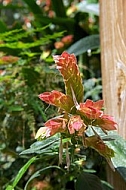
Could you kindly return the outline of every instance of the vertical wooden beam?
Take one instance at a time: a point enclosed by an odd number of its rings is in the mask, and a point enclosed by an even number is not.
[[[123,137],[126,139],[126,0],[100,0],[100,25],[101,47],[101,54],[102,70],[103,92],[103,98],[105,101],[106,113],[107,113],[114,116],[116,121],[118,124],[118,133]]]
[[[126,180],[124,179],[124,175],[123,177],[118,173],[120,172],[116,171],[115,172],[111,170],[111,169],[107,164],[107,169],[106,167],[107,171],[107,180],[114,188],[114,190],[126,190]]]

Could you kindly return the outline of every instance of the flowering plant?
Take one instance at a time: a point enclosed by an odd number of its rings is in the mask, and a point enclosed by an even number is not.
[[[107,131],[116,130],[116,123],[113,119],[113,117],[108,115],[104,114],[103,110],[104,102],[105,101],[101,100],[94,102],[91,100],[87,99],[86,102],[83,102],[84,91],[82,83],[82,79],[79,71],[76,58],[74,54],[70,54],[64,51],[61,55],[57,55],[53,56],[55,62],[57,66],[57,68],[60,72],[64,80],[66,94],[58,91],[54,90],[50,92],[45,92],[39,95],[39,98],[43,101],[51,105],[55,106],[59,108],[59,115],[47,121],[44,125],[44,127],[42,127],[38,130],[35,138],[41,140],[47,138],[56,134],[57,133],[61,133],[61,138],[59,150],[59,164],[62,164],[62,159],[63,147],[62,140],[65,136],[65,138],[70,138],[71,141],[65,142],[66,148],[66,160],[68,170],[70,165],[70,160],[68,148],[70,144],[74,143],[78,144],[77,142],[81,140],[83,147],[90,147],[94,149],[101,155],[105,158],[112,168],[111,157],[115,156],[114,155],[114,151],[106,145],[102,138],[98,134],[95,129],[100,128],[107,136]],[[88,128],[91,128],[94,134],[94,135],[90,136],[86,136],[86,132]]]

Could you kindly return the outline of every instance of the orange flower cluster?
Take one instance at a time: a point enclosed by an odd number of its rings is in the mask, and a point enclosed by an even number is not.
[[[92,101],[87,99],[84,103],[79,101],[82,99],[79,95],[83,95],[82,91],[83,89],[79,71],[76,62],[75,56],[71,55],[66,52],[65,52],[60,56],[54,56],[55,63],[57,64],[57,67],[63,76],[66,87],[67,94],[54,90],[50,92],[45,92],[39,95],[39,98],[47,103],[55,106],[59,108],[63,111],[63,115],[60,116],[55,118],[51,119],[45,123],[45,127],[40,128],[36,135],[37,139],[40,135],[42,139],[43,138],[48,137],[60,132],[61,133],[74,134],[74,133],[80,136],[81,135],[82,136],[87,128],[90,126],[99,127],[104,131],[116,130],[116,123],[111,116],[104,114],[103,109],[104,100],[100,100],[95,102]]]
[[[82,102],[83,98],[83,88],[82,81],[74,54],[68,54],[67,52],[63,52],[60,56],[58,55],[53,57],[58,69],[62,75],[64,80],[66,93],[67,94],[54,90],[50,92],[45,92],[39,95],[39,98],[43,101],[49,104],[57,107],[60,109],[61,115],[60,115],[49,120],[45,123],[45,126],[40,128],[36,134],[36,138],[44,139],[59,133],[63,134],[67,137],[73,137],[73,136],[77,138],[82,137],[82,144],[93,148],[97,151],[103,156],[107,159],[108,163],[112,163],[111,162],[110,158],[114,156],[113,150],[108,147],[99,136],[94,129],[97,127],[101,128],[101,130],[107,134],[107,132],[105,131],[116,130],[117,123],[113,120],[113,117],[108,115],[104,114],[103,109],[104,100],[101,100],[94,102],[91,100],[87,99],[86,102]],[[92,136],[84,138],[86,131],[90,126],[94,133],[95,134]],[[68,155],[68,146],[67,148],[67,157]],[[69,162],[67,164],[69,167]],[[60,160],[61,163],[61,157]],[[62,145],[60,148],[61,149]]]
[[[71,44],[73,40],[73,35],[66,35],[68,36],[64,36],[61,40],[61,41],[54,42],[56,43],[54,45],[56,49],[61,49]]]

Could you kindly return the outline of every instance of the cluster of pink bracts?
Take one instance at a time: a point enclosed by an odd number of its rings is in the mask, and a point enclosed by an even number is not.
[[[62,55],[57,56],[54,56],[54,60],[57,65],[57,67],[61,73],[64,79],[64,82],[66,87],[66,91],[67,93],[65,94],[61,92],[54,90],[50,92],[45,92],[39,95],[39,98],[43,101],[51,105],[53,105],[59,108],[63,111],[63,114],[57,117],[51,119],[46,122],[44,127],[41,127],[38,131],[36,135],[36,138],[40,137],[42,138],[46,138],[51,136],[57,133],[64,133],[75,134],[81,136],[89,126],[99,127],[105,132],[106,130],[110,131],[111,130],[116,130],[116,123],[111,116],[104,114],[103,109],[104,100],[100,100],[96,102],[87,99],[86,102],[80,102],[81,96],[83,96],[83,87],[79,71],[76,60],[76,57],[72,54],[68,54],[67,52],[63,52]]]
[[[82,101],[84,96],[83,87],[81,76],[78,67],[77,63],[76,58],[73,54],[68,54],[67,52],[63,52],[61,56],[54,56],[54,60],[57,66],[57,68],[60,72],[64,80],[66,93],[67,94],[54,90],[50,92],[45,92],[39,95],[39,98],[43,101],[49,104],[57,107],[60,111],[60,115],[53,118],[47,121],[44,125],[44,127],[42,127],[38,130],[35,139],[44,139],[54,135],[57,133],[61,133],[61,139],[59,149],[59,163],[62,164],[62,155],[63,151],[62,140],[62,134],[64,134],[63,136],[71,138],[74,137],[82,138],[82,144],[87,147],[91,147],[97,151],[103,156],[104,156],[112,169],[115,170],[112,164],[111,159],[114,155],[114,151],[106,145],[97,133],[95,127],[100,128],[104,132],[112,130],[116,130],[117,123],[113,120],[113,117],[108,115],[104,114],[103,109],[104,100],[101,100],[94,102],[88,99],[84,102]],[[67,167],[69,170],[70,162],[68,148],[68,141],[66,144],[66,159]],[[94,136],[85,137],[85,132],[90,126],[94,133]]]
[[[86,100],[86,102],[84,103],[80,103],[77,110],[76,111],[78,114],[73,115],[69,114],[64,114],[58,117],[50,119],[45,123],[45,127],[41,127],[36,135],[36,137],[37,139],[40,135],[42,139],[43,138],[47,137],[46,138],[60,132],[61,133],[69,133],[71,134],[76,133],[79,135],[83,135],[88,126],[100,127],[103,131],[108,130],[116,130],[116,122],[114,122],[113,117],[109,116],[110,115],[105,115],[101,109],[103,108],[103,100],[100,100],[96,102],[94,102],[90,100]],[[48,95],[44,93],[39,96],[42,100],[49,103],[53,96],[54,98],[55,96],[55,92],[52,92]],[[48,101],[45,100],[49,99],[48,100]]]

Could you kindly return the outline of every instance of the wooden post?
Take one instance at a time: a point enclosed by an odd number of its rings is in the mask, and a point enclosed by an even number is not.
[[[113,115],[115,119],[118,124],[118,134],[125,138],[126,140],[126,0],[100,0],[100,25],[101,47],[101,54],[102,70],[103,92],[103,98],[105,101],[106,113]]]
[[[118,134],[122,136],[122,137],[126,139],[126,0],[99,0],[100,2],[100,25],[101,47],[101,53],[102,71],[103,93],[103,98],[105,101],[106,113],[107,113],[114,116],[116,121],[118,124]],[[115,190],[122,190],[126,189],[126,185],[125,176],[121,176],[117,169],[119,170],[119,168],[116,169],[116,172],[113,172],[108,166],[107,169],[107,174],[108,182],[113,186]]]
[[[107,166],[106,170],[107,168],[107,180],[114,188],[114,190],[126,190],[126,183],[125,174],[124,176],[120,175],[120,173],[116,170],[115,172],[111,170],[109,166]]]

